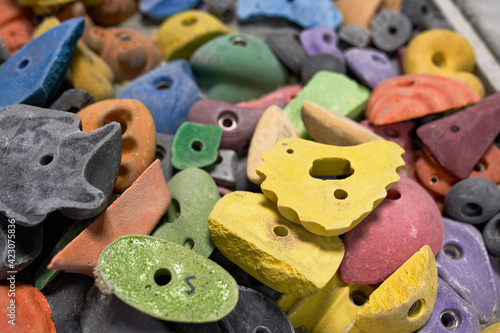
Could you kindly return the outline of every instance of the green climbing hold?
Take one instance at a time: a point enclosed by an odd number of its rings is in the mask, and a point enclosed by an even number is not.
[[[191,122],[184,122],[177,131],[174,137],[172,145],[172,153],[171,162],[174,167],[180,170],[191,168],[204,167],[212,164],[217,160],[218,150],[222,136],[222,129],[216,125],[207,125]]]
[[[214,249],[214,245],[210,237],[208,227],[208,217],[217,202],[220,198],[216,184],[212,178],[206,171],[195,168],[189,168],[178,173],[168,182],[168,186],[172,200],[167,212],[158,225],[152,234],[152,236],[174,242],[189,248],[206,257],[210,255]]]
[[[98,284],[102,292],[113,293],[124,302],[138,310],[158,319],[177,322],[198,323],[217,321],[229,314],[237,304],[239,294],[237,283],[228,272],[212,261],[178,244],[148,236],[132,235],[118,238],[101,252],[98,264]]]
[[[309,138],[306,128],[302,121],[301,114],[302,103],[307,100],[315,103],[324,107],[330,111],[349,118],[355,119],[362,114],[366,107],[371,93],[365,88],[359,85],[356,81],[352,80],[347,76],[342,74],[326,71],[320,71],[311,79],[297,95],[283,110],[295,127],[302,138]]]
[[[287,72],[264,41],[246,34],[238,34],[234,35],[226,35],[213,39],[197,49],[189,60],[194,71],[200,74],[208,94],[208,98],[224,101],[230,103],[235,103],[260,97],[262,95],[275,90],[280,86],[285,85],[287,78]]]

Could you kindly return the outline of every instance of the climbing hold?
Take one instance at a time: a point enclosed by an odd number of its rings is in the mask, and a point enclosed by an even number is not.
[[[338,34],[339,38],[339,46],[341,50],[346,50],[352,47],[363,48],[367,47],[371,39],[369,31],[355,24],[346,25],[341,27]]]
[[[489,253],[496,256],[500,256],[500,236],[496,230],[500,230],[500,214],[496,214],[496,215],[492,217],[486,225],[483,231],[483,237],[485,245]]]
[[[344,60],[344,56],[337,46],[338,42],[338,38],[335,31],[331,28],[326,26],[318,26],[313,28],[303,30],[300,34],[300,40],[302,44],[307,55],[312,56],[319,53],[327,53],[332,55],[339,59],[343,64]]]
[[[75,113],[88,106],[96,102],[94,99],[88,92],[80,89],[68,89],[61,94],[50,106],[50,109]]]
[[[477,312],[474,307],[467,302],[454,291],[445,281],[438,277],[438,285],[436,302],[431,316],[428,321],[417,333],[445,333],[452,331],[459,333],[479,332],[480,328],[479,320]]]
[[[369,28],[374,16],[379,9],[382,3],[382,0],[368,0],[370,1],[362,0],[340,0],[336,3],[342,15],[343,19],[343,25],[356,24],[366,29],[370,29]]]
[[[179,13],[186,12],[190,9],[195,7],[201,0],[139,0],[139,11],[144,15],[153,20],[161,22],[173,15]]]
[[[433,311],[436,300],[438,285],[438,277],[435,258],[430,247],[425,245],[409,259],[371,294],[368,302],[361,308],[356,317],[355,326],[364,332],[410,333],[419,329],[428,321]]]
[[[419,27],[423,22],[425,15],[436,10],[432,6],[427,0],[402,0],[401,5],[401,12],[407,16],[415,27]]]
[[[174,136],[172,135],[161,133],[156,133],[156,150],[155,157],[161,161],[161,167],[163,171],[164,177],[167,182],[171,179],[174,173],[174,169],[171,163],[172,148],[172,144]]]
[[[204,167],[212,164],[217,160],[218,150],[220,143],[223,130],[219,126],[213,125],[204,125],[186,121],[179,128],[174,137],[172,145],[172,155],[171,162],[174,167],[180,170],[189,168]]]
[[[117,83],[133,79],[144,73],[148,72],[159,64],[162,58],[160,50],[156,44],[151,38],[131,29],[115,28],[106,28],[91,26],[88,32],[84,34],[83,40],[87,46],[99,55],[109,66],[112,70]]]
[[[100,255],[104,248],[120,236],[135,234],[142,234],[149,235],[165,212],[170,204],[170,196],[167,185],[163,177],[159,161],[155,161],[133,184],[90,225],[55,256],[49,264],[48,269],[55,269],[75,272],[92,276]]]
[[[328,54],[319,53],[312,56],[306,58],[302,65],[301,72],[302,84],[306,84],[310,80],[320,71],[328,71],[342,74],[346,74],[346,69],[345,62],[335,56]]]
[[[453,185],[445,197],[444,202],[444,209],[447,215],[458,221],[474,224],[480,224],[487,221],[495,215],[500,209],[500,190],[498,186],[490,180],[480,177],[475,177],[462,180]]]
[[[226,187],[227,188],[235,188],[236,184],[236,180],[238,172],[238,158],[237,153],[233,150],[223,149],[219,149],[217,159],[214,164],[213,164],[204,168],[210,175],[213,179],[217,185]]]
[[[307,131],[316,142],[326,144],[340,146],[352,146],[372,141],[380,140],[384,140],[383,138],[366,129],[358,123],[346,117],[333,113],[326,109],[316,104],[306,100],[303,104],[301,112],[302,119]]]
[[[307,132],[301,118],[301,108],[304,101],[308,100],[326,108],[340,115],[355,119],[363,112],[367,104],[370,95],[368,91],[349,78],[345,75],[326,71],[322,71],[317,73],[297,95],[283,110],[294,125],[301,138],[307,137]]]
[[[127,304],[151,316],[162,320],[178,322],[201,323],[219,320],[229,314],[236,306],[238,299],[238,287],[235,280],[222,268],[208,259],[178,244],[148,236],[133,235],[118,238],[105,249],[99,258],[98,273],[102,283],[101,291],[109,290]]]
[[[476,104],[466,109],[443,118],[431,122],[419,127],[417,131],[418,136],[426,146],[439,163],[442,166],[460,179],[466,178],[471,172],[481,157],[491,145],[500,132],[500,93],[496,93],[480,101]]]
[[[411,40],[409,44],[403,60],[403,66],[405,74],[425,73],[439,75],[456,79],[468,85],[482,98],[485,94],[483,85],[477,77],[470,73],[474,70],[475,62],[475,57],[473,48],[463,36],[454,31],[443,29],[433,29],[421,33]]]
[[[374,49],[369,49],[351,48],[344,53],[344,55],[348,67],[354,74],[354,75],[370,88],[374,89],[377,84],[386,79],[397,76],[398,74],[392,66],[390,60],[386,54]]]
[[[263,179],[261,189],[268,198],[277,203],[280,213],[290,221],[300,224],[310,231],[318,235],[333,236],[342,234],[353,228],[367,216],[385,197],[387,192],[399,179],[397,172],[405,165],[401,157],[404,151],[398,145],[388,141],[375,141],[352,147],[336,147],[290,137],[277,142],[272,149],[262,155],[264,162],[257,170],[257,174]],[[287,173],[288,177],[283,177],[283,172]],[[302,193],[309,193],[305,197]]]
[[[14,0],[0,0],[0,36],[2,36],[3,41],[9,52],[9,55],[15,53],[26,44],[30,42],[31,36],[34,30],[34,26],[30,19],[32,15],[29,11],[24,11]]]
[[[481,233],[472,225],[443,218],[445,233],[444,240],[442,248],[436,257],[436,261],[439,272],[439,276],[449,284],[456,292],[476,309],[481,323],[487,322],[497,310],[498,303],[496,286],[494,281],[492,269],[489,261],[488,254],[483,241]]]
[[[3,194],[0,200],[0,212],[23,226],[33,226],[43,221],[48,214],[56,210],[71,218],[84,219],[98,215],[103,211],[117,177],[120,157],[120,128],[118,124],[110,124],[90,133],[83,133],[79,130],[80,118],[75,114],[23,105],[11,105],[0,113],[0,142],[4,142],[0,150],[0,155],[4,158],[0,159],[0,184]],[[24,184],[38,184],[38,186],[29,188]]]
[[[220,143],[220,149],[231,149],[242,153],[247,151],[249,146],[250,140],[259,120],[264,112],[266,108],[248,108],[238,107],[221,101],[210,99],[202,99],[196,103],[190,108],[187,121],[210,125],[214,125],[219,126],[222,130],[222,137]]]
[[[358,331],[351,325],[360,309],[368,301],[370,294],[375,290],[375,286],[347,284],[342,281],[337,272],[326,286],[314,294],[305,298],[301,299],[286,295],[282,295],[277,304],[284,309],[294,327],[304,327],[310,332],[322,333],[341,332],[345,332],[348,327],[353,327],[348,331],[354,333]]]
[[[262,179],[257,175],[256,170],[263,162],[261,158],[261,155],[273,147],[275,143],[282,139],[291,137],[298,138],[298,134],[293,125],[280,108],[276,106],[270,106],[261,117],[253,134],[248,153],[248,157],[246,169],[246,175],[251,182],[260,186]]]
[[[54,97],[55,90],[59,87],[69,65],[77,42],[83,32],[84,24],[83,18],[76,18],[67,21],[60,25],[48,31],[39,37],[33,40],[3,63],[0,69],[0,112],[8,105],[23,103],[38,106],[44,106],[49,99]]]
[[[444,229],[441,213],[430,195],[419,185],[409,178],[401,177],[400,181],[388,191],[386,199],[356,227],[345,234],[343,240],[346,249],[346,253],[340,268],[341,277],[344,282],[371,285],[383,282],[392,274],[407,260],[424,245],[428,245],[434,254],[438,253],[442,245]],[[418,205],[413,204],[418,201]]]
[[[1,36],[0,38],[0,64],[1,64],[7,60],[10,56],[10,52],[2,38]]]
[[[236,106],[246,108],[255,108],[268,107],[272,105],[275,105],[281,108],[287,104],[302,90],[302,86],[298,85],[291,85],[279,89],[275,91],[268,94],[262,96],[255,100],[247,102],[241,102],[236,104]]]
[[[122,139],[122,151],[120,168],[118,178],[114,187],[115,192],[122,192],[128,188],[149,166],[154,161],[156,142],[156,134],[152,117],[145,105],[138,101],[133,99],[111,99],[95,103],[81,110],[76,114],[82,119],[82,127],[84,132],[91,132],[111,122],[117,122],[121,125]]]
[[[184,60],[175,60],[152,70],[134,80],[122,88],[116,95],[117,98],[123,98],[136,99],[144,103],[153,117],[157,132],[168,134],[175,134],[181,124],[187,120],[188,112],[192,105],[203,98],[202,93],[196,83],[195,78],[188,63]]]
[[[411,38],[413,30],[411,22],[408,17],[401,13],[387,10],[381,10],[376,16],[371,23],[372,40],[375,47],[385,52],[393,52],[405,44]]]
[[[303,63],[306,58],[306,54],[300,40],[300,31],[293,28],[284,28],[277,30],[273,30],[266,35],[266,42],[273,52],[284,65],[296,74],[299,74]]]
[[[297,297],[302,297],[313,293],[324,287],[335,273],[344,255],[344,250],[342,242],[338,237],[327,237],[315,235],[308,232],[303,228],[282,218],[274,203],[261,194],[238,191],[226,195],[219,200],[209,216],[209,225],[210,237],[221,253],[248,273],[258,280],[276,290]]]
[[[264,94],[273,91],[277,87],[285,85],[287,76],[285,68],[281,64],[264,41],[248,35],[239,34],[221,36],[211,40],[197,49],[190,59],[193,70],[199,74],[204,82],[209,98],[215,99],[230,103],[235,103],[259,97]]]
[[[445,77],[427,74],[413,74],[400,76],[385,80],[377,85],[373,92],[366,110],[366,116],[374,125],[382,125],[416,118],[431,114],[437,113],[452,109],[463,107],[476,102],[480,99],[476,92],[460,81]]]
[[[189,59],[196,49],[197,49],[208,41],[223,34],[229,33],[229,28],[211,14],[198,10],[188,10],[179,13],[169,18],[163,22],[158,32],[157,38],[158,44],[163,54],[164,58],[168,61],[181,58]]]
[[[93,21],[102,26],[116,25],[130,17],[137,12],[137,2],[134,0],[108,0],[100,2],[98,6],[89,6],[87,11]],[[88,1],[95,1],[93,0],[85,0]]]
[[[168,182],[168,186],[172,200],[172,203],[166,213],[160,221],[151,235],[155,237],[173,242],[193,250],[206,257],[212,253],[214,246],[209,236],[207,221],[209,215],[216,203],[220,198],[214,181],[207,172],[196,168],[191,168],[179,172]]]
[[[274,302],[257,291],[239,285],[239,299],[234,311],[224,318],[217,324],[224,329],[231,330],[234,332],[267,332],[294,333],[295,331],[287,316],[283,312]]]
[[[237,15],[239,20],[244,21],[251,21],[264,18],[279,18],[288,20],[305,28],[311,28],[320,25],[326,25],[334,29],[338,27],[342,22],[342,16],[340,12],[330,0],[318,0],[312,3],[307,0],[296,0],[292,1],[286,0],[264,1],[260,0],[239,0],[237,7]]]

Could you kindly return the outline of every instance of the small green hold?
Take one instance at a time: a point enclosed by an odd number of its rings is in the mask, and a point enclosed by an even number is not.
[[[172,198],[172,202],[167,212],[157,226],[151,236],[174,242],[189,248],[206,257],[207,257],[213,252],[214,246],[209,234],[208,225],[208,216],[220,198],[216,184],[212,178],[206,171],[195,168],[191,168],[178,172],[168,183],[168,187]]]
[[[308,100],[322,106],[335,113],[353,119],[358,118],[366,108],[370,96],[370,92],[345,75],[333,72],[325,71],[320,71],[311,79],[297,95],[283,110],[294,125],[298,132],[301,138],[309,138],[307,131],[301,117],[301,110],[303,102]]]
[[[201,168],[212,164],[217,160],[218,154],[218,150],[222,136],[222,129],[216,125],[207,125],[191,122],[184,122],[177,131],[174,137],[172,145],[172,152],[171,163],[176,169],[183,170],[189,168]]]
[[[263,40],[244,34],[227,35],[216,38],[206,43],[197,50],[189,60],[194,71],[200,74],[210,98],[232,103],[250,100],[272,91],[286,84],[287,78],[287,71]]]
[[[98,263],[98,284],[102,292],[112,293],[130,306],[151,316],[163,320],[176,322],[197,323],[210,322],[220,320],[231,312],[236,305],[239,297],[238,285],[231,275],[221,267],[212,261],[178,244],[148,236],[132,235],[118,238],[101,253]]]

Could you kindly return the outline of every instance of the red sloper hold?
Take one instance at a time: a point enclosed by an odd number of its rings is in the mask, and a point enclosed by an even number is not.
[[[482,100],[476,104],[466,109],[435,121],[426,124],[417,129],[417,135],[422,141],[439,163],[443,167],[458,178],[463,179],[467,177],[471,172],[476,164],[493,142],[500,132],[500,93],[497,93]]]
[[[375,88],[372,93],[366,113],[366,117],[375,125],[383,125],[412,119],[452,109],[464,107],[480,100],[480,98],[476,92],[466,84],[454,79],[430,74],[410,74],[387,79],[379,83]]]
[[[51,310],[45,296],[36,288],[30,285],[16,281],[15,288],[11,289],[9,284],[0,286],[0,305],[1,309],[0,332],[5,333],[19,333],[23,332],[50,333],[56,333],[55,325],[51,318]],[[14,290],[15,296],[9,297],[10,290]],[[10,308],[11,304],[14,304],[15,310],[12,312]],[[13,324],[8,322],[14,318],[10,315],[15,313]],[[11,299],[16,302],[11,303]]]
[[[170,205],[171,198],[158,158],[141,175],[132,185],[87,228],[56,255],[48,266],[48,269],[63,270],[69,272],[75,272],[88,275],[93,277],[93,270],[96,266],[102,250],[116,239],[122,236],[134,234],[139,235],[149,235]]]
[[[345,255],[340,267],[340,272],[342,280],[347,283],[364,284],[374,284],[381,283],[392,274],[407,260],[424,245],[429,245],[434,254],[438,253],[442,245],[444,234],[444,228],[441,214],[432,197],[419,185],[414,181],[405,177],[401,177],[400,181],[392,188],[388,192],[386,199],[357,226],[344,235]]]
[[[246,108],[267,108],[268,106],[275,105],[282,108],[287,104],[302,90],[302,86],[298,85],[290,85],[292,86],[287,86],[265,95],[261,96],[259,99],[251,101],[238,103],[236,106]]]

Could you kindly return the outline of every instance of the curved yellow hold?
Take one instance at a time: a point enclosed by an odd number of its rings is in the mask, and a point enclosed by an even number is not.
[[[226,195],[218,201],[208,219],[209,232],[212,240],[221,253],[248,273],[261,282],[280,292],[299,297],[303,297],[313,293],[324,287],[336,272],[344,256],[344,247],[342,241],[337,237],[325,237],[312,234],[300,226],[284,219],[278,212],[274,203],[261,194],[237,191]]]
[[[264,162],[256,171],[263,180],[260,188],[268,198],[277,203],[280,213],[289,220],[300,224],[313,233],[326,236],[336,236],[344,233],[355,227],[360,222],[386,197],[387,192],[399,179],[398,171],[406,165],[401,157],[404,151],[399,145],[388,141],[375,141],[348,147],[338,147],[295,138],[287,138],[279,141],[268,151],[261,156]]]
[[[76,89],[81,89],[86,91],[91,94],[96,101],[113,98],[115,93],[113,86],[114,76],[112,71],[105,61],[83,43],[84,42],[78,41],[70,63],[69,69],[72,77],[73,87]],[[59,19],[55,17],[48,17],[39,25],[33,35],[33,39],[37,37],[61,23]]]
[[[425,245],[409,259],[372,293],[367,304],[360,310],[356,318],[355,326],[367,333],[401,333],[418,331],[428,320],[434,308],[437,295],[438,278],[435,258],[430,247]]]
[[[288,295],[283,295],[278,299],[277,303],[287,315],[294,327],[305,327],[309,332],[318,333],[339,333],[348,332],[353,333],[362,332],[357,328],[352,326],[357,314],[367,301],[369,297],[376,287],[365,285],[347,284],[342,281],[337,272],[327,285],[316,293],[306,298],[298,299]]]
[[[157,41],[166,61],[182,58],[189,59],[196,49],[208,41],[220,35],[229,33],[230,29],[221,21],[213,15],[199,10],[187,10],[166,19],[162,24],[157,35]]]
[[[497,322],[497,323],[493,325],[488,327],[481,331],[481,333],[496,333],[500,332],[500,322]]]
[[[476,76],[472,74],[475,64],[475,55],[472,47],[465,38],[456,32],[445,29],[431,29],[416,36],[409,44],[403,60],[403,67],[405,74],[411,74],[424,73],[440,75],[456,79],[465,83],[477,92],[481,98],[485,95],[483,84]]]

